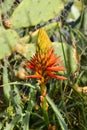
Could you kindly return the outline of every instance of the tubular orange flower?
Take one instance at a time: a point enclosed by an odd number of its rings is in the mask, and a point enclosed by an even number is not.
[[[46,51],[48,52],[42,53],[40,51],[33,56],[30,61],[31,62],[29,62],[26,64],[28,68],[34,71],[36,73],[33,75],[25,76],[28,78],[34,78],[38,79],[41,84],[43,84],[47,83],[50,78],[55,78],[61,80],[66,80],[66,79],[65,77],[56,75],[55,73],[61,71],[65,71],[65,67],[64,69],[61,65],[60,67],[61,60],[60,62],[60,57],[57,57],[55,53],[54,52],[53,48],[51,46],[51,48]]]
[[[36,54],[32,57],[30,61],[26,63],[26,65],[27,67],[35,72],[35,74],[33,75],[26,76],[26,78],[33,78],[37,79],[40,84],[39,85],[39,89],[41,93],[40,98],[40,105],[42,109],[45,122],[48,127],[49,123],[49,119],[47,109],[48,111],[48,106],[49,106],[46,100],[46,93],[47,91],[46,84],[50,78],[55,78],[61,80],[66,80],[66,78],[62,76],[56,75],[56,72],[63,71],[65,71],[65,68],[62,67],[60,63],[63,61],[60,60],[60,56],[57,57],[52,47],[52,44],[49,38],[44,29],[40,29],[38,35],[38,37],[36,45]]]

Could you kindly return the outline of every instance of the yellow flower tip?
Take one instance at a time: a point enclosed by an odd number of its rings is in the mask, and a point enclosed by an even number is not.
[[[37,54],[39,51],[39,49],[42,53],[46,53],[46,52],[52,45],[50,40],[46,32],[43,28],[41,28],[38,33],[38,37],[36,47]]]

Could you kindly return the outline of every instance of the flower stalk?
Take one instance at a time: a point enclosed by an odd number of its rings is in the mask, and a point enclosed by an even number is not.
[[[50,125],[49,124],[48,110],[48,104],[46,100],[46,85],[42,85],[40,86],[41,88],[41,92],[40,101],[41,101],[40,105],[42,109],[43,114],[46,126]]]
[[[51,42],[48,37],[46,33],[43,29],[40,29],[38,34],[38,38],[36,46],[36,53],[26,65],[29,69],[33,70],[36,73],[33,75],[29,75],[25,77],[30,78],[35,78],[40,85],[39,88],[40,86],[40,93],[41,91],[40,100],[40,105],[42,109],[44,118],[45,120],[46,125],[48,126],[49,124],[48,111],[47,113],[48,108],[48,104],[46,100],[46,95],[47,91],[46,84],[51,78],[55,78],[59,80],[66,80],[66,78],[64,76],[58,75],[55,73],[61,71],[65,71],[65,68],[61,66],[61,62],[63,61],[60,60],[60,56],[56,56],[56,55],[52,46]]]

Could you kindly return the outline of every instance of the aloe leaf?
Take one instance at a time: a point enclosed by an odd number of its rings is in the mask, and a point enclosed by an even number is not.
[[[63,7],[63,2],[60,0],[56,0],[52,1],[48,0],[23,0],[15,10],[13,13],[13,14],[10,19],[9,19],[12,24],[12,27],[17,28],[32,26],[36,25],[42,22],[48,21],[48,20],[53,18],[55,16],[59,14]]]
[[[2,30],[0,33],[0,47],[1,45],[0,50],[0,59],[5,58],[5,56],[6,56],[12,53],[15,47],[19,41],[19,38],[17,34],[14,30],[9,29],[7,30]]]
[[[26,112],[23,124],[24,126],[23,125],[23,130],[29,130],[29,121],[30,113],[28,112]]]
[[[13,130],[17,122],[20,120],[21,116],[20,115],[16,115],[16,117],[7,125],[9,126],[5,126],[7,127],[3,130]]]
[[[59,122],[61,129],[62,130],[68,130],[67,125],[65,122],[63,117],[58,109],[54,103],[50,98],[49,96],[46,96],[46,98],[48,102],[51,106],[53,110],[54,111],[57,118]]]
[[[17,105],[21,106],[22,104],[21,95],[20,97],[19,91],[16,85],[14,85],[14,87],[13,91],[15,92],[15,96],[12,95],[14,94],[11,95],[13,100],[14,104]]]
[[[8,101],[10,97],[10,93],[11,89],[10,85],[7,83],[9,83],[8,74],[7,65],[4,61],[3,74],[3,85],[4,83],[3,90],[4,94],[7,100]]]
[[[33,101],[29,101],[26,113],[24,118],[23,125],[23,130],[29,130],[29,128],[30,116],[32,111],[33,105]]]

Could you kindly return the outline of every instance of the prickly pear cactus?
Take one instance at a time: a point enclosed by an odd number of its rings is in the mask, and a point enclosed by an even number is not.
[[[0,50],[0,59],[2,59],[6,56],[12,53],[15,47],[18,43],[19,42],[19,38],[17,34],[14,30],[8,29],[10,30],[2,30],[0,33],[0,47],[1,45]]]
[[[0,9],[0,13],[5,13],[10,10],[12,5],[13,5],[14,0],[6,0],[3,2],[1,2]]]
[[[52,18],[56,15],[58,15],[63,8],[63,2],[60,0],[23,0],[15,10],[13,13],[13,14],[10,19],[11,24],[12,22],[12,27],[17,28],[32,26],[39,24],[39,23],[47,21]]]

